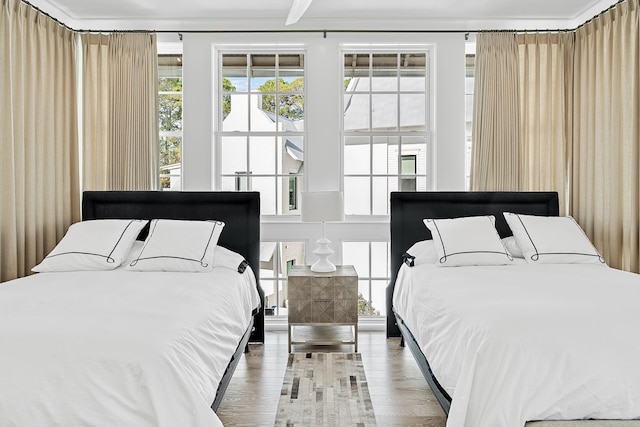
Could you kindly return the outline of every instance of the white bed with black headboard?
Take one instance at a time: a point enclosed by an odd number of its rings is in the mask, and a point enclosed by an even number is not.
[[[203,426],[222,425],[215,414],[238,361],[249,342],[264,342],[263,292],[254,273],[259,271],[260,213],[259,192],[92,192],[83,194],[83,222],[72,226],[59,244],[35,270],[41,273],[0,284],[0,425],[70,425]],[[109,248],[104,254],[98,248],[102,246]]]
[[[600,426],[638,426],[640,422],[640,315],[636,307],[640,297],[640,276],[607,267],[598,253],[571,218],[559,217],[557,193],[485,192],[399,192],[391,194],[391,259],[392,279],[387,290],[387,337],[402,336],[446,414],[448,427],[494,427],[595,425]],[[493,249],[451,249],[475,244],[481,229],[488,230]],[[569,236],[577,236],[575,244]]]

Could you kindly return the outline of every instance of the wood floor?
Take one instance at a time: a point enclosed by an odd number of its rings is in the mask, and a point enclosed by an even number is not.
[[[384,331],[359,331],[359,352],[361,353],[378,426],[409,426],[444,427],[446,420],[440,407],[417,366],[408,348],[399,347],[399,338],[387,339]],[[266,331],[264,345],[250,345],[250,352],[242,357],[217,413],[225,426],[273,426],[275,418],[288,356],[287,345],[287,331]],[[319,346],[295,345],[293,351],[316,351],[320,352],[337,351],[353,351],[353,346]]]

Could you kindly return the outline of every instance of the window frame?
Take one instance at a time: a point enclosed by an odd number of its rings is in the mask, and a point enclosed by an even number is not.
[[[425,131],[404,131],[400,129],[401,119],[400,94],[421,94],[421,91],[410,91],[401,89],[401,82],[400,63],[397,64],[397,71],[398,85],[394,91],[375,91],[370,85],[367,93],[371,102],[373,94],[394,94],[398,97],[397,120],[397,129],[389,131],[373,131],[371,104],[369,104],[369,131],[351,131],[345,130],[344,114],[340,117],[340,135],[342,155],[341,176],[343,191],[345,187],[345,177],[369,178],[369,213],[350,214],[345,212],[348,217],[357,220],[363,220],[389,217],[388,193],[386,214],[374,214],[374,178],[396,178],[398,191],[402,188],[402,180],[409,175],[402,175],[402,156],[406,154],[402,150],[402,138],[413,137],[424,137],[426,145],[425,162],[426,174],[414,174],[413,178],[424,177],[426,181],[425,190],[430,191],[434,190],[435,176],[435,163],[433,130],[435,105],[434,78],[434,46],[430,44],[395,44],[391,46],[383,44],[369,44],[365,45],[345,43],[339,45],[341,82],[345,82],[345,55],[352,54],[369,54],[369,78],[373,77],[374,64],[372,59],[372,55],[389,54],[401,55],[408,54],[425,54],[425,60]],[[374,144],[373,140],[377,137],[383,137],[396,138],[398,150],[397,163],[398,174],[381,174],[373,172],[373,153],[369,154],[370,165],[368,174],[345,174],[345,142],[348,137],[369,137],[369,147],[373,148]],[[350,92],[346,92],[346,87],[341,88],[340,105],[341,111],[345,112],[345,96]]]
[[[183,160],[181,154],[180,165],[180,173],[162,173],[164,167],[160,164],[160,158],[158,158],[159,190],[164,191],[181,191],[183,188]],[[180,58],[179,62],[181,71],[180,79],[182,79],[183,90],[179,92],[177,91],[160,91],[160,88],[158,87],[158,106],[160,102],[161,95],[179,95],[183,104],[182,116],[179,120],[184,121],[184,80],[183,55],[181,50],[168,48],[167,51],[158,49],[157,56],[174,56]],[[180,130],[166,131],[160,129],[160,123],[158,123],[158,146],[160,147],[162,138],[180,138],[180,150],[182,150],[184,139],[184,127],[183,123]],[[163,188],[161,183],[163,178],[168,178],[170,182],[177,177],[178,184],[177,188]],[[162,77],[158,74],[158,85]]]
[[[288,191],[284,191],[284,182],[289,188],[289,179],[293,176],[297,178],[298,191],[304,191],[306,183],[304,172],[298,173],[293,173],[283,170],[279,174],[276,166],[274,174],[255,173],[249,169],[250,159],[250,137],[273,137],[277,142],[280,138],[291,137],[302,137],[304,145],[308,143],[308,129],[306,116],[303,123],[304,127],[301,131],[282,130],[264,131],[253,131],[249,129],[245,131],[225,131],[223,127],[223,99],[228,94],[223,91],[224,68],[223,55],[287,55],[304,55],[304,64],[302,72],[305,84],[302,92],[281,92],[277,90],[273,93],[268,91],[267,95],[280,96],[287,94],[301,94],[307,104],[307,76],[306,63],[307,51],[305,45],[282,46],[274,43],[273,45],[259,45],[247,44],[228,46],[230,45],[217,45],[214,51],[215,65],[215,73],[213,77],[215,90],[218,95],[213,110],[215,129],[213,142],[214,146],[214,164],[213,185],[215,190],[219,191],[223,189],[223,178],[230,177],[232,174],[223,174],[223,167],[222,143],[224,137],[239,137],[247,139],[246,162],[248,172],[246,176],[248,181],[254,178],[275,178],[275,213],[260,214],[264,217],[285,217],[299,215],[299,211],[290,214],[278,213],[278,201],[284,204],[283,198],[288,196]],[[238,92],[250,96],[261,92],[254,88],[248,86],[245,92]],[[274,74],[276,79],[280,78],[280,62],[276,60],[274,66]],[[249,73],[251,66],[247,60],[247,80],[250,86],[251,77]],[[304,150],[302,165],[306,163],[306,150]],[[252,191],[252,187],[249,183],[247,191]],[[250,120],[251,111],[249,106],[248,119]],[[302,188],[300,188],[300,178],[302,178]]]
[[[386,289],[391,278],[390,261],[390,240],[385,240],[349,239],[340,240],[340,249],[344,257],[345,245],[354,244],[360,244],[367,245],[367,250],[368,267],[367,271],[363,271],[358,267],[356,270],[358,274],[358,282],[359,304],[361,296],[367,304],[369,310],[375,309],[385,313],[380,315],[370,314],[358,314],[359,319],[386,319],[386,316],[393,315],[387,312],[386,301]],[[373,257],[374,251],[373,246],[376,244],[382,244],[386,245],[385,276],[373,275]],[[383,298],[381,302],[382,304],[377,307],[373,306],[373,295],[378,292],[374,292],[374,286],[376,286],[376,291],[381,291]],[[366,298],[361,292],[360,284],[366,283],[368,295]],[[349,261],[344,261],[347,266]]]

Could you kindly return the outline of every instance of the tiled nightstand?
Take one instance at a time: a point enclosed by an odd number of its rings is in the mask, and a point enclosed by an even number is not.
[[[357,352],[358,320],[358,276],[353,266],[337,266],[335,272],[329,273],[316,273],[311,271],[309,266],[292,266],[288,276],[288,351],[291,352],[291,344],[335,345],[346,344],[354,344],[354,352]],[[344,325],[353,327],[353,339],[346,341],[342,340],[300,341],[293,340],[294,326],[315,326]]]

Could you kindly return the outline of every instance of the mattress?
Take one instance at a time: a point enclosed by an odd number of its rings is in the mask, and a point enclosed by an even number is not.
[[[393,300],[396,313],[402,318],[416,339],[438,381],[452,398],[447,427],[508,427],[521,426],[531,420],[612,419],[640,419],[640,310],[636,309],[640,296],[640,276],[598,265],[529,265],[523,262],[511,266],[439,267],[429,264],[402,266],[399,272]]]
[[[0,426],[50,425],[81,426],[214,426],[222,424],[210,407],[221,379],[230,360],[251,320],[251,312],[260,305],[253,273],[248,268],[243,275],[227,268],[217,268],[210,273],[135,272],[123,270],[99,272],[42,273],[0,284]]]

